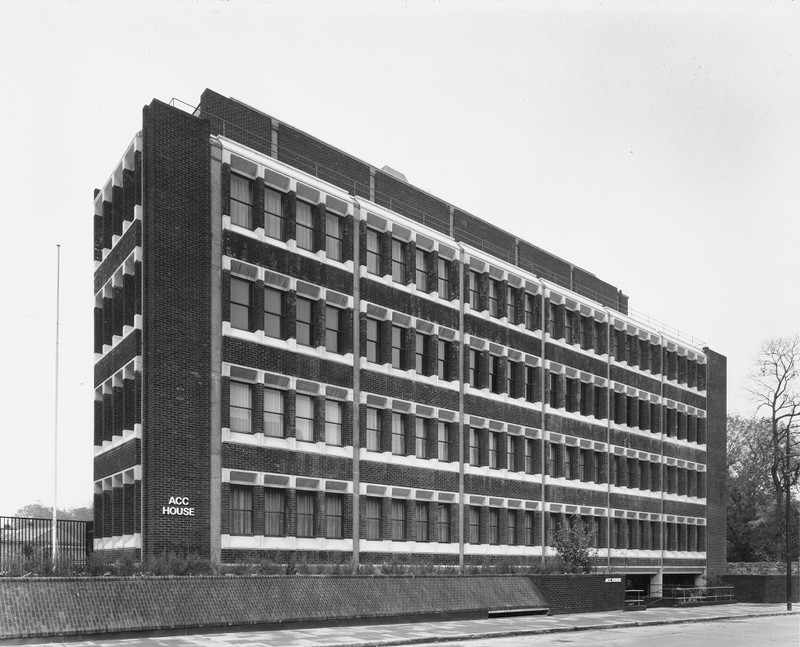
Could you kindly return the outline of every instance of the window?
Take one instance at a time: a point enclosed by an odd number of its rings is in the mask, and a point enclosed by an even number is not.
[[[557,337],[557,320],[558,306],[551,302],[547,304],[548,306],[547,333],[552,337]]]
[[[605,396],[602,387],[595,386],[593,390],[593,416],[599,420],[604,418],[604,404]]]
[[[415,281],[417,289],[424,292],[428,292],[428,277],[429,265],[428,260],[429,256],[428,253],[420,249],[416,249],[415,277]]]
[[[285,240],[285,217],[283,212],[282,199],[282,194],[265,187],[264,192],[264,206],[265,228],[265,234],[269,237],[280,240]]]
[[[648,340],[639,339],[639,364],[642,370],[648,369],[650,365],[650,360],[649,356],[650,352],[650,344]]]
[[[552,477],[556,477],[560,476],[558,468],[558,449],[556,445],[552,443],[548,443],[548,476]]]
[[[381,275],[381,266],[380,243],[379,232],[368,228],[366,235],[366,251],[367,271],[372,274],[377,275]]]
[[[568,479],[576,479],[575,463],[574,458],[575,448],[571,447],[564,447],[564,476]]]
[[[489,543],[494,545],[499,544],[499,518],[500,516],[498,508],[489,508]]]
[[[377,409],[369,407],[366,411],[366,449],[369,451],[381,451],[380,444],[381,440],[382,423],[381,412]]]
[[[577,388],[577,380],[566,378],[565,381],[565,406],[566,410],[571,412],[576,410]]]
[[[627,363],[631,366],[639,366],[638,353],[638,338],[631,336],[627,336],[626,342],[627,350]]]
[[[285,418],[284,395],[282,391],[270,388],[264,388],[263,432],[266,436],[279,437],[284,437],[285,433]]]
[[[499,304],[500,282],[490,278],[489,283],[488,299],[489,303],[489,314],[493,317],[500,317]]]
[[[549,399],[549,405],[554,408],[558,408],[560,404],[560,376],[555,373],[549,373],[550,380]]]
[[[332,260],[343,261],[343,231],[342,218],[330,212],[326,212],[326,256]]]
[[[650,427],[651,432],[656,433],[660,433],[660,407],[655,403],[650,403],[650,411],[649,415]]]
[[[395,368],[403,370],[407,369],[405,359],[406,352],[405,339],[405,329],[399,326],[393,325],[391,329],[392,351],[391,365]]]
[[[450,363],[451,343],[447,341],[439,339],[437,342],[437,374],[439,379],[449,381],[451,376]]]
[[[447,424],[441,421],[437,423],[437,432],[438,436],[437,441],[437,457],[439,461],[448,462],[449,460],[449,430]]]
[[[651,482],[650,491],[656,492],[660,490],[660,466],[655,464],[651,466],[650,472]]]
[[[506,545],[515,545],[518,543],[517,528],[517,510],[509,509],[507,513],[507,530]]]
[[[415,421],[415,457],[422,459],[428,459],[428,454],[429,419],[427,419],[418,417]]]
[[[451,518],[450,511],[450,505],[445,503],[439,503],[437,510],[438,514],[437,523],[437,531],[438,542],[443,543],[450,543],[450,522]]]
[[[516,463],[515,446],[516,440],[514,436],[506,435],[506,467],[508,471],[516,471]]]
[[[415,518],[415,535],[416,541],[427,542],[429,537],[429,510],[428,503],[421,501],[416,501]]]
[[[593,482],[598,484],[603,482],[603,468],[604,454],[597,452],[593,452],[593,473],[592,478]]]
[[[285,325],[284,321],[285,313],[285,294],[283,291],[268,287],[264,287],[264,331],[266,336],[279,339],[285,339]]]
[[[366,352],[367,360],[378,364],[382,364],[381,341],[381,322],[375,319],[369,318],[366,321]]]
[[[637,403],[635,398],[626,395],[626,424],[631,427],[637,426],[636,421],[636,415],[638,412],[638,408]]]
[[[252,488],[247,486],[230,485],[230,510],[231,514],[230,525],[230,533],[233,535],[253,535],[252,523],[253,517],[253,497]]]
[[[590,402],[591,386],[589,383],[580,381],[580,390],[579,411],[581,415],[588,416],[590,413]]]
[[[230,323],[233,328],[249,331],[253,329],[252,323],[252,283],[243,279],[231,277],[230,284]]]
[[[573,324],[574,314],[572,311],[566,310],[564,314],[564,338],[566,343],[570,344],[574,343],[573,332]]]
[[[536,295],[531,294],[526,292],[524,301],[525,315],[525,327],[529,330],[534,330],[539,329],[537,307],[538,301]]]
[[[437,288],[440,299],[441,298],[449,300],[451,293],[450,273],[451,269],[451,262],[443,258],[438,258],[437,265],[438,274],[437,283]]]
[[[469,464],[475,466],[479,466],[479,458],[480,454],[479,449],[479,434],[478,430],[474,428],[470,428],[469,433]]]
[[[314,310],[314,302],[305,298],[297,297],[296,304],[296,337],[298,344],[309,346],[316,346],[313,314]]]
[[[469,270],[469,304],[471,309],[476,311],[480,310],[479,281],[479,273],[473,270]]]
[[[314,406],[312,397],[307,395],[298,394],[296,397],[296,440],[306,442],[314,442]]]
[[[480,508],[476,506],[470,506],[467,508],[468,514],[468,543],[473,544],[480,544]]]
[[[650,410],[648,401],[641,398],[638,402],[638,427],[642,430],[648,430],[650,426],[649,423],[649,417],[648,415]]]
[[[406,243],[397,239],[392,239],[392,280],[405,285],[406,279]]]
[[[253,228],[252,210],[253,200],[253,180],[235,174],[231,174],[230,189],[230,215],[232,224],[250,229]]]
[[[473,349],[469,349],[469,385],[474,388],[480,388],[479,384],[480,378],[480,351]]]
[[[501,393],[500,384],[500,366],[501,358],[495,355],[489,355],[489,384],[491,392],[496,393]]]
[[[506,314],[509,324],[517,324],[517,316],[516,293],[515,289],[511,286],[507,286],[506,293]]]
[[[509,361],[507,365],[507,392],[509,397],[516,398],[520,396],[521,378],[523,368],[523,364]]]
[[[534,440],[530,439],[525,439],[524,443],[525,461],[525,473],[532,474],[536,472],[534,461]]]
[[[579,318],[579,344],[582,349],[589,349],[589,325],[590,323],[588,318],[581,316]]]
[[[406,502],[403,500],[391,500],[391,512],[392,516],[391,521],[391,539],[394,541],[406,541]]]
[[[614,422],[617,424],[624,424],[625,406],[625,397],[622,393],[615,392],[613,396],[614,402]]]
[[[371,497],[367,497],[365,506],[366,530],[366,540],[380,540],[382,537],[382,503],[381,499]]]
[[[534,545],[535,537],[535,518],[533,512],[526,511],[524,514],[524,541],[525,545]]]
[[[404,416],[399,413],[392,413],[392,453],[396,455],[405,455],[406,451],[405,447],[406,439],[406,420]]]
[[[336,494],[326,493],[325,498],[326,538],[337,539],[343,537],[343,498],[341,494]]]
[[[590,461],[591,456],[588,450],[580,449],[578,452],[578,469],[577,478],[584,482],[589,481],[591,476]]]
[[[592,347],[597,354],[601,354],[603,347],[603,335],[602,333],[603,329],[603,325],[600,321],[592,320]]]
[[[339,446],[343,446],[343,403],[331,400],[325,400],[325,441],[327,445]]]
[[[613,456],[611,461],[612,473],[612,483],[616,486],[624,486],[623,461],[624,459],[620,456],[616,455]]]
[[[538,395],[536,385],[536,374],[537,370],[536,367],[525,365],[525,399],[530,402],[534,402],[538,400]]]
[[[314,537],[315,523],[316,492],[297,491],[296,537]]]
[[[232,381],[230,383],[230,431],[240,433],[252,433],[252,389],[250,384]]]
[[[326,306],[325,311],[326,348],[328,352],[340,354],[343,352],[342,333],[342,310],[331,306]]]
[[[553,546],[556,534],[560,529],[562,524],[561,521],[561,515],[558,513],[549,513],[547,517],[547,545]]]
[[[310,204],[300,201],[296,201],[296,240],[298,248],[313,251],[315,247],[314,234],[313,212]]]
[[[647,490],[649,487],[650,479],[649,472],[651,465],[649,461],[641,461],[639,465],[639,490]]]
[[[494,432],[489,432],[488,437],[488,451],[489,467],[495,469],[498,467],[498,434]]]
[[[285,536],[285,520],[286,500],[285,491],[280,489],[265,488],[264,492],[265,500],[265,536]]]
[[[430,342],[430,337],[418,332],[415,335],[415,369],[418,374],[423,375],[427,375],[428,371],[430,351],[429,352]]]

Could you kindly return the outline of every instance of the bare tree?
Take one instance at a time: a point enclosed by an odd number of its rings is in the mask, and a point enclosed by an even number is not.
[[[766,417],[770,428],[768,455],[768,465],[774,492],[777,510],[784,508],[784,499],[797,484],[800,473],[800,462],[798,458],[798,427],[800,423],[800,335],[789,338],[778,338],[765,341],[755,359],[755,368],[750,378],[749,391],[757,407],[755,412]]]

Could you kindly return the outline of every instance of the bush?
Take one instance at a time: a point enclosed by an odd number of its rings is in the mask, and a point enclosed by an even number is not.
[[[564,566],[564,573],[590,573],[593,569],[594,551],[591,547],[592,534],[593,528],[585,523],[580,517],[574,516],[566,526],[561,528],[555,533],[554,542],[554,547]]]

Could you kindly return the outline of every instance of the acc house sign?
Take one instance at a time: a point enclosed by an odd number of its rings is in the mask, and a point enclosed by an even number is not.
[[[179,516],[195,516],[195,507],[189,507],[189,497],[171,496],[166,506],[162,506],[162,515]]]

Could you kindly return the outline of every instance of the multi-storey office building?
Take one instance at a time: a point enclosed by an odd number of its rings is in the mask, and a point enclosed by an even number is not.
[[[550,553],[553,531],[579,517],[593,525],[599,567],[658,580],[722,571],[725,557],[724,491],[726,358],[635,320],[621,291],[591,274],[412,186],[394,171],[373,167],[260,112],[207,90],[193,115],[155,100],[143,110],[143,125],[105,186],[95,194],[95,481],[96,549],[148,557],[173,548],[187,548],[222,561],[307,554],[311,560],[378,562],[393,556],[418,563],[457,564],[539,560]]]

